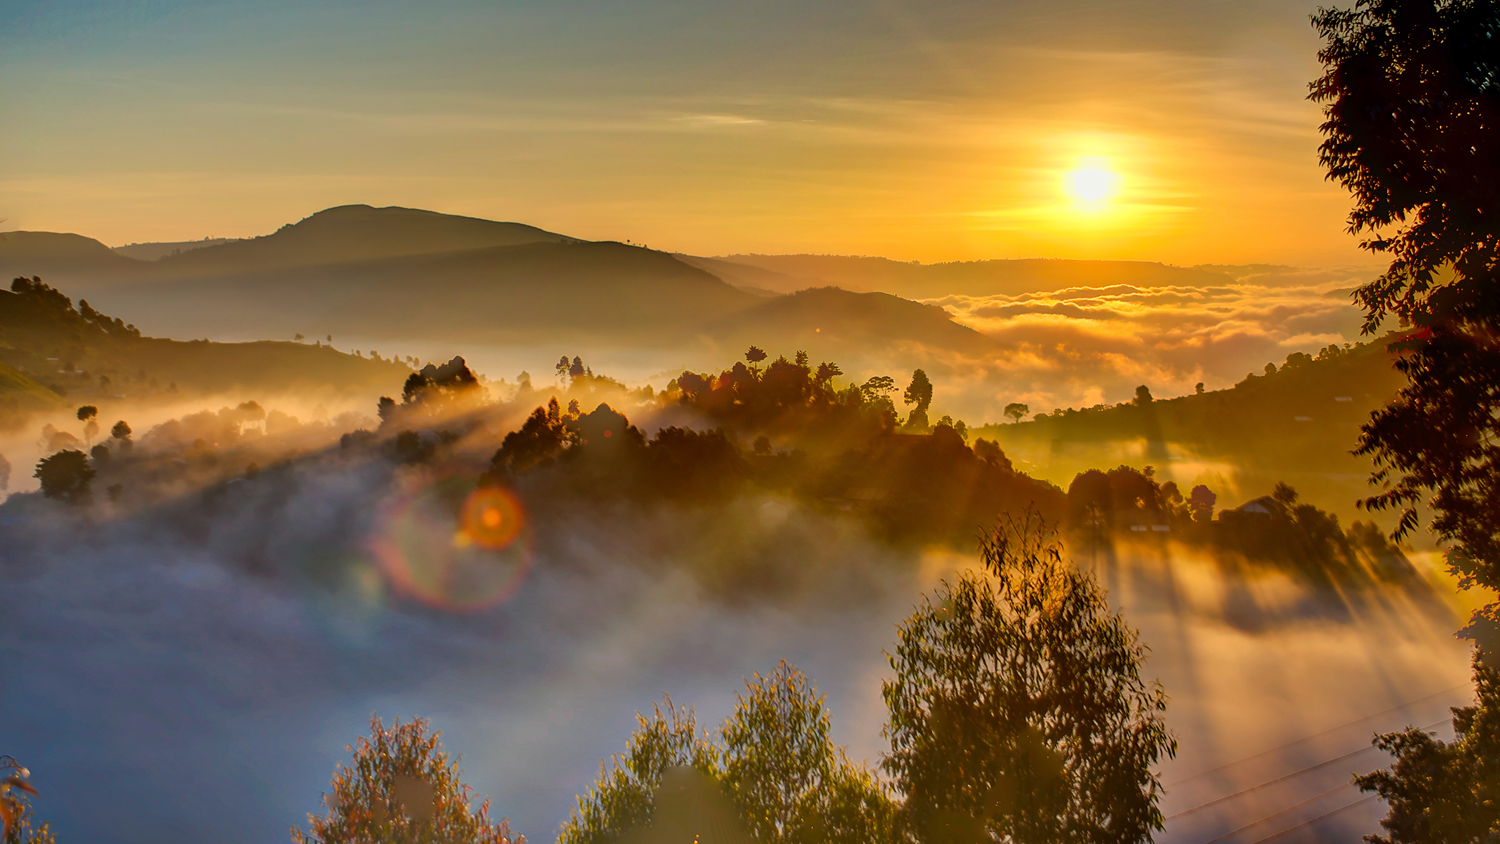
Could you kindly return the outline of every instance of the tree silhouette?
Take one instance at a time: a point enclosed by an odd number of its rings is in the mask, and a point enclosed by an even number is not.
[[[907,824],[921,841],[991,841],[1146,842],[1162,825],[1159,778],[1152,767],[1177,748],[1162,719],[1166,698],[1159,685],[1144,681],[1138,672],[1146,650],[1119,616],[1110,614],[1104,594],[1092,576],[1063,561],[1053,534],[1031,513],[1024,520],[1008,523],[980,543],[985,574],[965,571],[927,597],[899,628],[897,649],[888,658],[896,676],[881,685],[891,715],[886,731],[893,750],[884,763],[907,798],[903,807]]]
[[[1477,651],[1473,659],[1476,705],[1452,709],[1455,738],[1450,742],[1438,741],[1429,732],[1414,727],[1376,737],[1375,745],[1397,757],[1391,768],[1356,777],[1355,782],[1362,791],[1376,792],[1390,807],[1387,817],[1380,822],[1387,834],[1364,836],[1369,844],[1430,844],[1434,842],[1479,842],[1492,840],[1500,824],[1500,754],[1495,753],[1500,741],[1500,676]]]
[[[906,405],[915,405],[909,416],[907,426],[914,430],[926,430],[928,426],[927,412],[933,399],[933,386],[923,370],[917,369],[913,373],[911,382],[903,394],[903,400]]]
[[[75,450],[65,450],[41,459],[33,475],[40,481],[41,489],[45,497],[63,500],[71,504],[81,504],[88,500],[90,482],[96,474],[85,453]]]
[[[866,402],[874,403],[884,398],[896,389],[894,379],[889,376],[880,375],[870,378],[859,388]]]
[[[1363,427],[1358,453],[1372,457],[1377,467],[1371,480],[1385,489],[1362,502],[1367,508],[1400,510],[1397,539],[1417,528],[1419,502],[1431,505],[1434,533],[1454,546],[1450,561],[1462,584],[1500,588],[1500,509],[1493,504],[1500,481],[1500,452],[1492,445],[1500,435],[1500,350],[1492,340],[1500,331],[1500,244],[1493,219],[1500,202],[1500,82],[1495,72],[1494,34],[1500,23],[1500,6],[1490,0],[1439,3],[1432,0],[1388,0],[1358,4],[1354,9],[1320,9],[1312,20],[1325,44],[1318,54],[1325,73],[1312,84],[1310,98],[1324,105],[1320,159],[1329,176],[1351,192],[1354,202],[1348,225],[1366,250],[1391,258],[1386,272],[1354,293],[1365,312],[1364,333],[1376,332],[1384,319],[1394,316],[1413,329],[1395,348],[1405,353],[1397,365],[1409,383]],[[1475,613],[1466,632],[1486,645],[1486,653],[1500,653],[1500,607],[1492,604]]]
[[[757,365],[767,359],[767,353],[758,347],[751,345],[745,354],[745,360],[753,366]]]
[[[1153,402],[1153,398],[1149,388],[1145,385],[1141,385],[1136,388],[1135,393],[1134,404],[1139,407],[1145,407]]]
[[[1029,405],[1022,403],[1010,403],[1005,407],[1003,412],[1005,416],[1012,418],[1016,424],[1029,412]]]
[[[78,408],[77,413],[77,419],[81,421],[86,421],[94,418],[98,416],[98,407],[91,405],[85,405]]]
[[[1187,499],[1191,511],[1196,521],[1206,523],[1212,519],[1214,506],[1217,501],[1217,496],[1207,486],[1200,484],[1193,487]]]

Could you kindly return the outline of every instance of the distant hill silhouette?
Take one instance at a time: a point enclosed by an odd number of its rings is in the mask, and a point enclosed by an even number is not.
[[[994,350],[995,342],[980,332],[954,322],[944,309],[887,294],[854,292],[832,287],[810,289],[764,301],[755,306],[710,323],[709,333],[720,340],[741,345],[760,343],[779,350],[804,349],[815,357],[846,360],[874,349],[884,349],[899,343],[919,343],[938,349],[977,355]]]
[[[398,207],[376,208],[364,205],[351,205],[326,209],[268,235],[163,257],[157,277],[196,277],[233,275],[252,271],[337,264],[385,258],[426,255],[523,244],[566,241],[570,238],[518,223],[499,222]]]
[[[419,339],[506,344],[581,337],[666,343],[679,341],[701,322],[764,301],[665,254],[612,242],[556,241],[359,261],[134,282],[89,295],[114,310],[150,311],[141,324],[157,334],[258,334],[262,336],[353,334],[368,338]]]
[[[908,263],[877,257],[739,254],[714,259],[726,263],[770,272],[752,283],[784,293],[813,286],[833,285],[860,292],[880,291],[908,298],[925,299],[953,295],[984,296],[1043,292],[1073,287],[1100,287],[1124,284],[1145,287],[1170,286],[1205,287],[1232,284],[1234,279],[1224,273],[1202,269],[1175,267],[1155,262],[1046,259],[995,260],[930,264]]]
[[[220,245],[235,240],[228,238],[206,238],[202,240],[171,242],[145,242],[113,247],[113,252],[139,261],[155,261],[170,255]]]
[[[17,276],[68,279],[111,279],[126,280],[138,277],[145,265],[141,262],[117,253],[99,241],[79,235],[46,232],[15,231],[0,233],[0,279],[8,280]]]

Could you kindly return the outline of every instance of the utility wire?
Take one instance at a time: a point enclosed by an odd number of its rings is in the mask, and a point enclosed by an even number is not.
[[[1217,844],[1248,830],[1315,802],[1323,798],[1350,787],[1351,783],[1342,783],[1334,788],[1270,815],[1251,822],[1204,843],[1206,844]]]
[[[1259,839],[1251,844],[1263,844],[1287,834],[1300,828],[1305,827],[1348,810],[1377,799],[1378,795],[1373,794],[1316,817],[1308,820],[1266,837]]]
[[[1165,821],[1175,820],[1236,798],[1300,776],[1309,772],[1329,766],[1374,749],[1374,744],[1362,748],[1267,781],[1215,799],[1177,813],[1165,819]],[[1420,728],[1425,731],[1442,725],[1448,719]]]
[[[1360,723],[1403,710],[1413,705],[1445,695],[1467,686],[1466,682],[1399,705],[1384,711],[1363,717],[1287,743],[1277,747],[1212,768],[1166,784],[1167,787],[1179,785],[1259,758],[1329,734]]]

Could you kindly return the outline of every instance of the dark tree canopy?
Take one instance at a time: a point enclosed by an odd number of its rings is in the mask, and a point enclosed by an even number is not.
[[[46,497],[64,500],[70,503],[82,503],[88,499],[90,482],[96,474],[85,453],[75,450],[65,450],[44,458],[39,462],[34,475],[40,482],[42,492]]]
[[[1500,823],[1500,676],[1476,656],[1474,665],[1477,705],[1453,709],[1454,741],[1443,742],[1417,727],[1377,737],[1376,744],[1397,757],[1393,767],[1355,778],[1360,790],[1376,792],[1391,807],[1388,815],[1381,823],[1387,835],[1365,836],[1370,844],[1431,844],[1435,842],[1476,842],[1493,840]]]
[[[1500,586],[1500,349],[1493,341],[1500,324],[1500,138],[1500,1],[1486,0],[1365,0],[1352,9],[1321,9],[1313,20],[1325,43],[1319,55],[1326,73],[1311,86],[1311,98],[1325,105],[1321,159],[1329,175],[1353,194],[1350,231],[1365,236],[1364,249],[1391,257],[1387,272],[1354,294],[1366,311],[1365,332],[1373,332],[1384,318],[1394,315],[1413,329],[1398,348],[1407,353],[1397,365],[1409,381],[1395,401],[1375,413],[1363,429],[1358,453],[1373,457],[1381,491],[1364,501],[1365,507],[1400,510],[1398,538],[1417,527],[1417,505],[1425,501],[1434,513],[1433,531],[1456,546],[1450,560],[1465,585]],[[1491,640],[1500,620],[1493,605],[1475,617],[1470,633]]]

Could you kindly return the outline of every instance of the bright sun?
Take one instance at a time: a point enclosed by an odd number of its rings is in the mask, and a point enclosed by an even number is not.
[[[1096,207],[1102,204],[1116,192],[1119,178],[1103,161],[1087,161],[1065,175],[1065,190],[1080,205]]]

